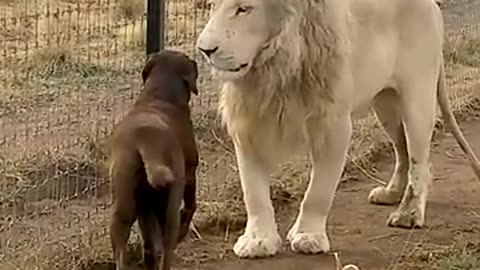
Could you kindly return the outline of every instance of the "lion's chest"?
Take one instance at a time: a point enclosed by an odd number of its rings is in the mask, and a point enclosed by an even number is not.
[[[258,153],[270,158],[275,158],[275,161],[281,161],[293,154],[304,153],[311,142],[312,134],[319,135],[322,119],[321,110],[312,110],[312,108],[305,105],[303,101],[295,98],[284,98],[277,96],[270,96],[264,95],[250,96],[244,95],[244,92],[230,89],[223,89],[220,101],[220,111],[223,121],[226,125],[230,136],[238,140],[243,144],[247,143],[252,147],[258,150]]]

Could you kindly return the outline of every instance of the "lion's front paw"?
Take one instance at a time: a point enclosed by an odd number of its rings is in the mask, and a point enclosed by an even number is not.
[[[387,187],[377,187],[373,189],[372,189],[368,197],[368,201],[372,204],[383,205],[394,205],[399,203],[401,199],[403,194],[400,192],[386,188]]]
[[[272,256],[276,254],[282,245],[282,241],[277,231],[272,232],[263,233],[256,233],[246,232],[239,238],[235,244],[233,249],[235,254],[239,257],[244,258],[251,258]]]
[[[396,210],[390,215],[388,219],[387,224],[392,227],[409,228],[419,228],[423,227],[424,223],[424,216],[420,211],[416,210]]]
[[[329,252],[330,248],[330,245],[328,237],[325,233],[302,233],[294,232],[291,230],[288,237],[292,251],[298,253],[312,254]]]

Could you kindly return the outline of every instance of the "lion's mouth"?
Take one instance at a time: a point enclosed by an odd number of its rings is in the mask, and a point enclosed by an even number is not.
[[[236,68],[223,68],[216,65],[211,61],[210,60],[210,65],[216,69],[216,70],[221,71],[235,73],[239,72],[248,67],[248,66],[250,64],[246,63],[240,65]]]
[[[246,64],[242,64],[237,68],[233,69],[229,69],[228,71],[233,72],[238,72],[247,67],[249,65],[245,63]]]

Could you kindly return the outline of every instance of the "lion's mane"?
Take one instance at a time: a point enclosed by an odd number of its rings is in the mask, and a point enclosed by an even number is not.
[[[320,141],[319,138],[311,138],[311,136],[321,136],[321,130],[327,127],[334,118],[336,109],[342,103],[342,95],[333,91],[348,58],[349,45],[345,36],[345,23],[347,18],[341,5],[334,0],[312,1],[284,0],[275,0],[273,9],[285,16],[272,16],[283,20],[282,25],[255,58],[252,69],[246,76],[237,81],[224,82],[221,91],[219,109],[228,131],[234,140],[241,138],[242,147],[248,147],[269,162],[274,162],[273,157],[281,159],[290,154]]]

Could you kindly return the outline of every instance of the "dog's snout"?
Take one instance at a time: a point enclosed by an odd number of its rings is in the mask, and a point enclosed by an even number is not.
[[[198,47],[200,51],[206,55],[208,57],[209,57],[217,51],[219,47],[217,46],[211,49],[204,48],[200,47]]]

